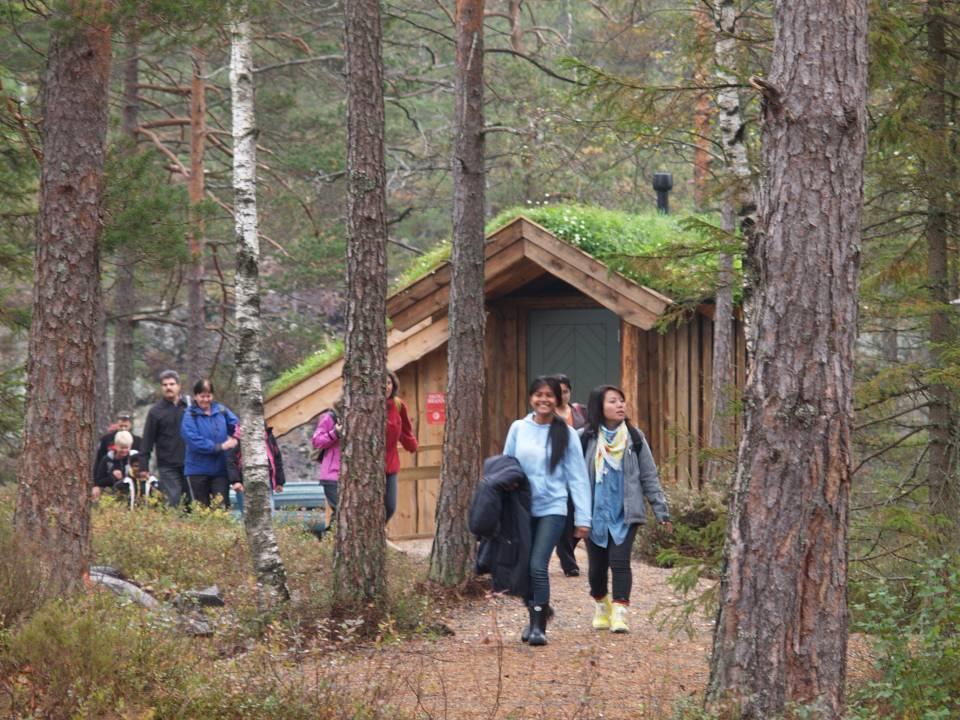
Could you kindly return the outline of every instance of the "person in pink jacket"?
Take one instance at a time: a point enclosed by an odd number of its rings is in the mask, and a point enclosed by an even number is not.
[[[341,453],[340,438],[342,431],[341,417],[342,407],[339,401],[335,406],[321,413],[312,440],[313,447],[320,451],[318,478],[319,483],[323,488],[325,496],[335,517],[338,505],[339,474]]]

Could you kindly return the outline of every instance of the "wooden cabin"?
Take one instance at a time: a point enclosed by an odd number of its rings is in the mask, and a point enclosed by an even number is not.
[[[704,306],[661,334],[654,326],[672,304],[671,299],[624,277],[522,215],[488,237],[485,252],[486,336],[486,378],[484,450],[487,455],[499,453],[511,422],[529,411],[526,394],[529,381],[540,374],[566,373],[572,379],[574,400],[585,404],[591,387],[608,382],[625,389],[630,417],[645,432],[666,485],[680,483],[694,489],[700,488],[700,439],[708,435],[711,402],[712,306]],[[432,536],[439,481],[446,383],[450,265],[446,262],[390,296],[386,304],[392,327],[388,335],[388,366],[400,376],[400,397],[407,403],[421,449],[413,455],[401,451],[398,509],[387,530],[392,538]],[[267,420],[278,436],[314,419],[341,395],[342,358],[267,400],[265,408]],[[737,386],[743,387],[744,349],[742,328],[735,327]]]

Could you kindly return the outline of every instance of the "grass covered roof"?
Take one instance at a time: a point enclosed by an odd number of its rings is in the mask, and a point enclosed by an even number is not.
[[[487,223],[486,234],[491,235],[521,214],[544,227],[557,237],[587,253],[611,269],[638,283],[670,297],[678,305],[692,305],[714,296],[720,251],[726,249],[736,254],[737,244],[715,227],[710,219],[698,216],[663,215],[655,212],[635,214],[583,205],[560,204],[540,206],[507,208]],[[292,386],[342,355],[343,343],[337,340],[309,356],[299,365],[284,372],[269,388],[268,398]],[[450,258],[450,242],[443,242],[415,260],[391,285],[389,293],[393,294],[437,269]]]

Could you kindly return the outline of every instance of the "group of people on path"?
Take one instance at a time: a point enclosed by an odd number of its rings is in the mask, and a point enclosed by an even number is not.
[[[192,398],[183,395],[178,372],[167,369],[160,374],[161,398],[149,409],[144,425],[142,437],[132,435],[132,413],[119,412],[115,427],[100,439],[94,466],[92,495],[96,499],[105,491],[141,493],[150,482],[150,462],[152,457],[156,467],[156,486],[168,504],[174,507],[196,503],[209,507],[216,504],[229,508],[229,490],[242,491],[242,459],[239,452],[240,431],[238,418],[227,406],[215,401],[213,382],[205,378],[195,382]],[[281,492],[285,481],[282,459],[279,448],[270,428],[265,428],[271,485],[274,492]]]
[[[571,387],[569,378],[562,376],[538,376],[529,387],[528,398],[532,413],[510,425],[502,455],[489,458],[471,508],[470,530],[482,538],[477,557],[477,571],[492,573],[494,589],[523,597],[530,616],[520,638],[532,646],[545,646],[547,622],[555,613],[550,604],[549,560],[555,548],[567,577],[580,575],[573,552],[579,539],[586,541],[589,589],[594,602],[592,628],[620,633],[628,632],[627,614],[632,586],[631,551],[638,528],[646,522],[646,500],[666,532],[673,532],[669,511],[650,449],[641,431],[627,419],[625,393],[614,385],[602,385],[591,391],[586,410],[569,402]]]
[[[646,501],[666,532],[672,532],[669,510],[650,448],[640,430],[629,423],[624,392],[611,384],[593,389],[586,408],[570,402],[572,386],[568,376],[540,376],[531,383],[528,395],[531,413],[510,425],[502,455],[489,458],[471,508],[470,529],[481,539],[476,569],[493,574],[494,589],[522,596],[529,609],[529,621],[521,634],[521,640],[535,646],[546,644],[546,625],[554,610],[550,605],[549,560],[555,550],[567,577],[581,575],[573,552],[582,538],[587,546],[589,591],[594,601],[593,628],[621,633],[628,631],[626,616],[632,587],[631,550],[639,527],[646,523]],[[418,449],[406,405],[397,396],[400,385],[396,374],[389,372],[384,384],[387,416],[384,470],[385,493],[384,522],[388,522],[397,508],[398,445],[412,453]],[[338,506],[343,400],[321,413],[311,440],[319,466],[317,478],[335,514]]]

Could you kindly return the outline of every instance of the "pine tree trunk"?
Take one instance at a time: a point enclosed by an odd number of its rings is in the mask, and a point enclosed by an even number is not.
[[[205,226],[202,218],[195,210],[192,214],[189,247],[190,260],[187,270],[188,315],[186,362],[188,387],[206,375],[204,344],[205,340],[204,239]],[[204,161],[206,125],[205,83],[203,76],[204,68],[204,57],[201,50],[194,48],[192,55],[193,72],[191,87],[191,133],[190,178],[188,191],[190,204],[194,208],[203,201],[205,192]]]
[[[772,66],[764,88],[763,158],[767,182],[761,201],[760,223],[753,249],[758,278],[755,299],[755,360],[750,371],[745,401],[746,426],[741,444],[731,509],[708,696],[710,708],[725,708],[734,717],[764,720],[782,715],[788,704],[808,705],[814,718],[841,718],[844,708],[847,631],[847,527],[851,470],[852,397],[865,134],[867,68],[866,1],[810,0],[801,3],[777,1]]]
[[[50,577],[50,590],[63,593],[77,586],[88,570],[90,554],[90,497],[89,466],[93,445],[97,335],[101,306],[99,243],[102,226],[103,173],[108,115],[108,89],[111,57],[110,32],[100,4],[86,3],[72,16],[53,19],[44,87],[43,153],[34,274],[33,311],[29,342],[28,391],[22,450],[18,467],[18,493],[15,520],[18,536]]]
[[[334,563],[335,605],[345,608],[378,602],[385,592],[384,469],[386,354],[386,253],[383,73],[379,1],[375,0],[345,0],[345,31],[348,93],[347,306],[343,380],[345,411]]]
[[[484,0],[456,0],[457,56],[455,127],[456,136],[452,169],[454,190],[453,215],[452,275],[449,312],[448,377],[440,491],[436,517],[436,532],[431,555],[430,578],[445,585],[455,585],[465,580],[472,565],[474,542],[467,526],[469,504],[482,467],[482,430],[484,386],[484,189],[485,177],[483,93],[484,48],[483,35]]]
[[[708,200],[711,170],[710,137],[710,127],[712,111],[709,91],[703,90],[696,98],[694,112],[694,146],[693,183],[694,205],[697,210],[705,209]],[[695,12],[697,44],[705,45],[709,42],[711,27],[710,17],[706,8],[697,8]],[[699,55],[693,77],[698,87],[706,87],[709,81],[709,69],[707,57]]]
[[[134,382],[134,332],[136,324],[131,318],[137,303],[133,259],[122,247],[116,252],[115,261],[117,275],[113,303],[115,319],[114,324],[114,353],[113,402],[114,414],[121,410],[133,411],[135,402],[133,386]],[[127,52],[124,62],[124,101],[122,129],[128,143],[127,153],[131,156],[136,155],[139,106],[138,91],[139,48],[133,31],[127,33]]]
[[[946,191],[951,170],[947,129],[946,96],[946,77],[947,55],[945,10],[943,0],[929,0],[925,12],[929,65],[930,70],[924,106],[930,140],[925,146],[928,154],[924,161],[928,199],[926,226],[928,284],[933,311],[930,320],[931,366],[938,372],[950,362],[943,356],[956,335],[951,320],[948,242],[948,224],[949,202]],[[948,544],[960,542],[960,487],[957,482],[957,452],[952,443],[957,423],[953,393],[946,383],[937,381],[930,384],[930,415],[928,481],[931,513],[945,517],[949,522],[945,535],[950,537]]]
[[[235,280],[237,339],[236,360],[240,426],[243,431],[244,523],[262,604],[270,606],[289,599],[286,576],[273,528],[269,463],[266,452],[260,364],[261,351],[260,332],[259,245],[256,194],[256,138],[250,21],[245,19],[233,22],[231,26],[232,49],[230,75],[232,106],[234,203],[236,216],[237,262]]]

